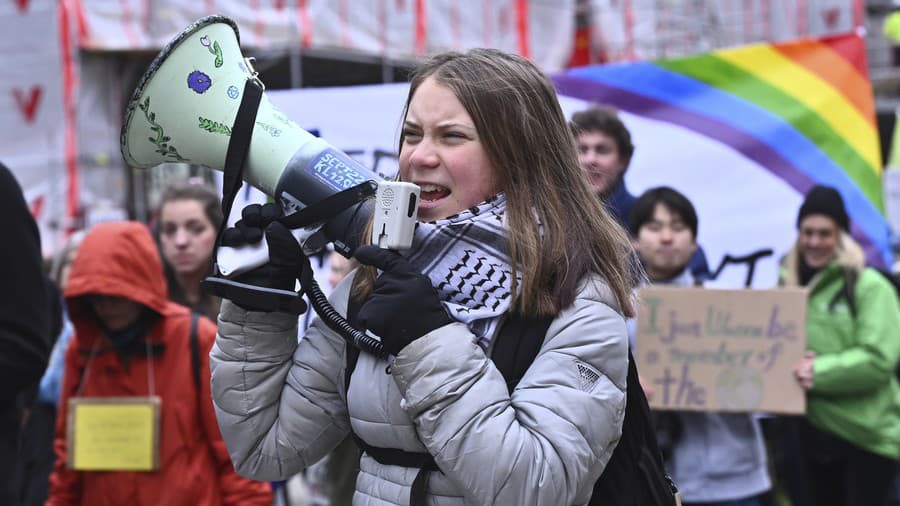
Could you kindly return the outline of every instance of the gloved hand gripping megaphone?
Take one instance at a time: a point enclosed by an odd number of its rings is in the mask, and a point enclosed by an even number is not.
[[[337,251],[349,257],[360,243],[367,224],[372,219],[374,204],[372,200],[381,178],[327,142],[302,129],[272,105],[248,58],[241,53],[237,25],[223,16],[208,16],[193,23],[173,39],[159,54],[142,77],[127,107],[120,140],[123,158],[132,167],[147,168],[166,162],[193,163],[225,171],[224,206],[227,215],[241,179],[272,196],[289,218],[304,215],[295,224],[293,234],[307,254],[332,241]],[[227,278],[263,264],[269,259],[265,241],[257,245],[236,249],[218,248],[217,263],[221,275]],[[414,213],[404,221],[415,222]],[[235,179],[234,166],[240,178]]]

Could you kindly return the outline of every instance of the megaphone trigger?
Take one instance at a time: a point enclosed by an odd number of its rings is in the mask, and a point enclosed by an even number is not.
[[[201,284],[202,288],[208,293],[224,299],[228,299],[242,307],[252,310],[271,312],[276,311],[299,315],[304,313],[308,307],[306,303],[298,293],[292,291],[258,286],[227,279],[215,277],[207,277]]]
[[[262,266],[270,261],[268,242],[264,240],[255,243],[236,247],[220,246],[216,253],[216,265],[219,273],[222,277],[231,278]],[[291,228],[291,234],[301,247],[309,242],[310,238],[318,232],[319,227]]]
[[[216,262],[219,274],[224,277],[232,277],[261,266],[268,262],[269,258],[268,246],[265,240],[262,240],[257,243],[245,245],[237,248],[233,247],[221,246],[218,248]]]

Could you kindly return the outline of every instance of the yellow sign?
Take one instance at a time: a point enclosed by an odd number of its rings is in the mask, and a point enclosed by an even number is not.
[[[805,393],[793,378],[793,368],[802,357],[806,346],[806,291],[797,289],[755,290],[728,290],[697,288],[645,287],[640,290],[641,305],[637,320],[637,352],[635,356],[642,383],[652,393],[647,397],[653,409],[673,410],[788,413],[801,415],[805,410]]]
[[[67,426],[68,464],[70,468],[82,471],[153,471],[159,468],[159,419],[161,398],[155,397],[95,397],[73,398],[69,400]]]

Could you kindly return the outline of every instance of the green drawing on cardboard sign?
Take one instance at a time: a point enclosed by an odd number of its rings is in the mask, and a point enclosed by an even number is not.
[[[138,106],[143,112],[150,125],[150,130],[156,134],[156,138],[148,137],[149,141],[157,147],[156,152],[164,156],[172,157],[176,160],[182,162],[189,161],[180,155],[175,147],[169,144],[171,138],[165,135],[162,126],[155,122],[155,113],[150,110],[150,98],[148,95],[143,103],[139,103]]]
[[[199,128],[200,128],[211,133],[216,133],[223,134],[227,136],[231,136],[231,128],[225,125],[220,123],[203,117],[199,117]]]

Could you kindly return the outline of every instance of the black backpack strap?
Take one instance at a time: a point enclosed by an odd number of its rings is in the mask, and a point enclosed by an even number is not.
[[[621,437],[603,473],[596,483],[589,505],[601,505],[614,504],[624,506],[676,506],[678,499],[678,489],[665,470],[663,459],[657,443],[648,402],[640,384],[636,365],[630,350],[628,356],[628,370],[626,384],[626,406]]]
[[[515,314],[507,317],[500,328],[495,340],[491,354],[491,359],[506,381],[508,390],[511,394],[533,362],[543,343],[548,329],[552,321],[550,317],[540,318],[526,318]]]
[[[649,406],[640,383],[636,365],[629,349],[626,388],[626,405],[622,435],[603,473],[595,485],[590,505],[643,506],[675,506],[677,499],[677,488],[665,470],[663,459],[657,443]],[[518,315],[512,315],[502,324],[492,351],[491,358],[506,380],[509,391],[513,391],[536,357],[546,337],[552,318],[523,318]]]
[[[389,448],[381,448],[370,445],[353,432],[351,427],[351,436],[361,451],[365,453],[381,464],[386,465],[393,465],[411,468],[418,468],[419,470],[412,484],[410,494],[410,506],[424,506],[427,501],[427,485],[429,473],[433,471],[440,471],[431,455],[427,453],[418,453]],[[345,399],[349,394],[349,387],[352,374],[357,364],[360,352],[359,348],[348,341],[346,345],[346,362],[344,378]],[[362,302],[351,294],[348,301],[346,319],[352,326],[358,326],[356,318]]]
[[[360,349],[347,341],[346,344],[346,363],[344,375],[344,383],[345,399],[348,397],[350,380],[359,358]],[[348,300],[346,319],[352,326],[357,327],[358,323],[356,317],[362,303],[351,293]],[[355,434],[352,435],[356,438]]]
[[[844,278],[844,282],[841,288],[830,300],[828,306],[828,311],[833,311],[838,302],[842,299],[846,301],[851,317],[855,319],[857,314],[856,293],[856,283],[858,279],[858,274],[854,269],[844,268],[842,272]]]
[[[199,314],[193,311],[191,315],[190,332],[190,336],[189,340],[190,344],[191,357],[193,380],[199,396],[201,383],[200,376],[200,355],[197,328],[198,326]]]

